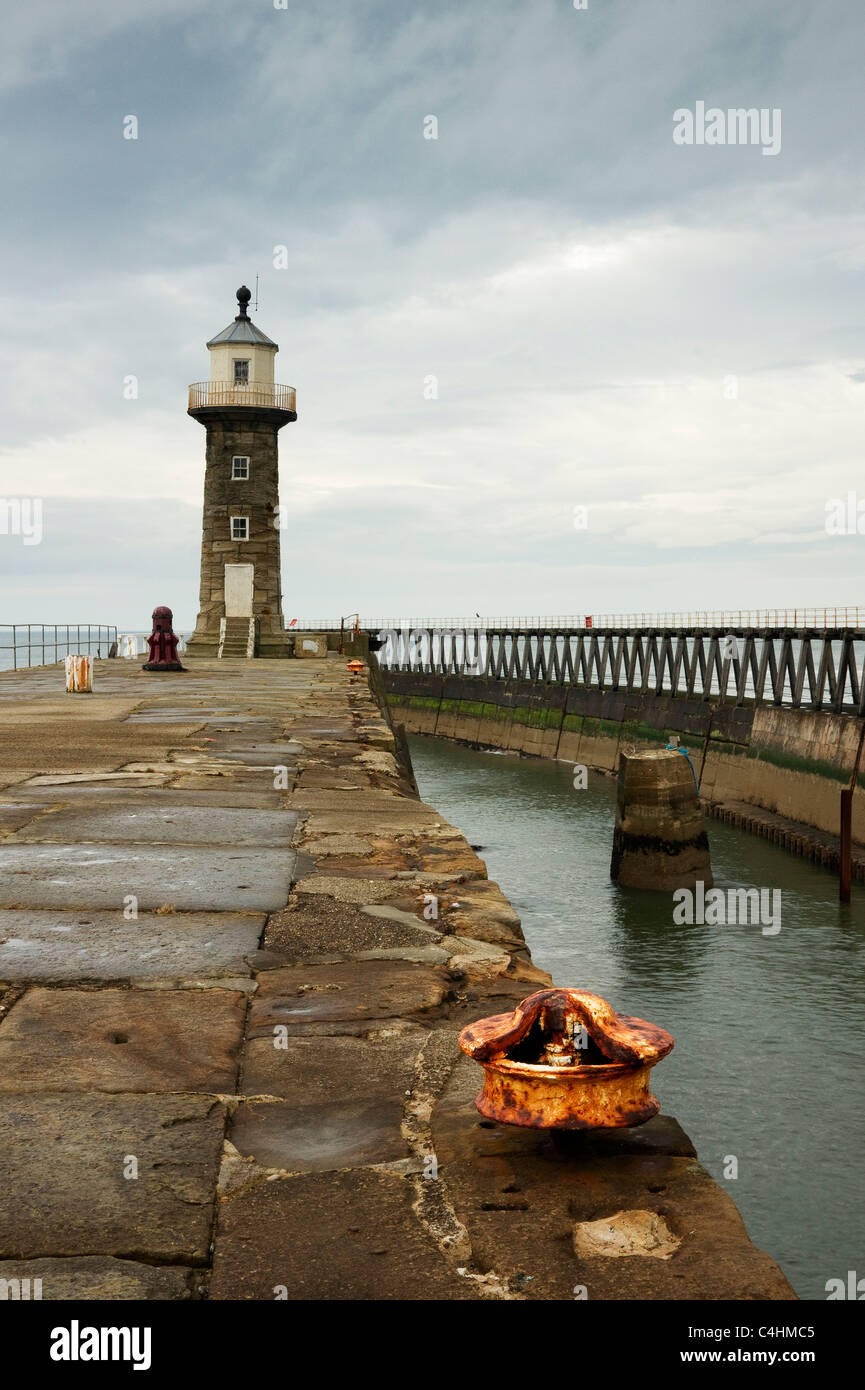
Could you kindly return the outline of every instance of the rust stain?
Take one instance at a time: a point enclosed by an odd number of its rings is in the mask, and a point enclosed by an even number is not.
[[[500,1122],[528,1127],[573,1129],[614,1128],[644,1123],[661,1108],[649,1089],[649,1071],[672,1050],[675,1041],[666,1031],[644,1020],[615,1012],[606,1000],[585,990],[549,989],[532,994],[511,1012],[476,1021],[462,1030],[459,1039],[461,1049],[484,1067],[484,1087],[475,1104],[481,1113]]]

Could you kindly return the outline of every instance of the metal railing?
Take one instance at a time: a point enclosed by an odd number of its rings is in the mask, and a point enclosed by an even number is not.
[[[133,632],[126,630],[120,630],[117,639],[117,656],[121,658],[132,659],[148,654],[149,650],[148,639],[152,629],[145,631],[140,630]],[[186,650],[187,637],[175,628],[174,630],[178,640],[178,652],[181,653]]]
[[[614,614],[594,615],[590,626],[615,629],[654,628],[721,628],[730,629],[807,628],[860,629],[865,627],[865,607],[849,606],[824,606],[824,607],[747,610],[700,610],[685,612]]]
[[[475,615],[470,617],[454,618],[404,617],[358,617],[360,630],[375,632],[382,628],[402,630],[430,628],[463,630],[480,625],[501,628],[545,627],[574,628],[582,626],[585,621],[583,617],[564,616],[558,617],[481,617]],[[316,631],[326,631],[339,629],[343,619],[331,617],[321,618],[299,618],[292,620],[291,630]]]
[[[112,644],[117,642],[117,626],[98,624],[63,624],[55,625],[33,624],[0,625],[0,670],[16,670],[25,667],[50,664],[62,660],[69,654],[107,657]]]
[[[194,383],[189,386],[188,410],[216,407],[236,406],[277,409],[290,412],[296,412],[296,390],[291,386],[267,383],[223,381],[218,380]]]
[[[360,625],[364,630],[401,629],[470,630],[475,628],[528,631],[546,630],[573,631],[584,629],[644,630],[717,628],[730,629],[808,628],[865,629],[865,606],[825,606],[807,608],[744,610],[696,610],[685,612],[519,616],[485,616],[477,614],[466,617],[360,617]],[[294,626],[303,630],[332,630],[340,627],[340,618],[296,619]]]
[[[472,628],[380,629],[379,662],[385,669],[575,686],[603,691],[663,695],[738,705],[769,704],[865,715],[865,629],[807,629],[731,627],[726,631],[581,629],[559,630],[548,628],[518,631],[479,627],[476,621]]]

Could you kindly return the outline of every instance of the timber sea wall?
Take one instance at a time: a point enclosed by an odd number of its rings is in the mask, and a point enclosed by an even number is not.
[[[577,686],[402,670],[384,670],[383,679],[394,720],[411,733],[429,734],[475,745],[571,762],[614,774],[621,752],[661,746],[674,734],[687,747],[700,780],[701,798],[709,813],[768,835],[831,866],[834,851],[830,840],[838,833],[840,792],[851,780],[862,722],[854,715],[767,705],[719,704],[677,695],[595,690]],[[865,846],[865,796],[853,799],[853,839]],[[854,877],[865,878],[865,856],[855,856]],[[781,823],[790,821],[819,833],[797,836],[796,828]]]

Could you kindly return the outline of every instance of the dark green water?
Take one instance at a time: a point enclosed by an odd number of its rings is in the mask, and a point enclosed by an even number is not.
[[[737,1204],[754,1242],[777,1259],[801,1298],[826,1299],[826,1280],[865,1274],[865,1085],[862,1078],[865,1053],[865,893],[854,885],[853,904],[840,908],[834,876],[760,839],[714,821],[707,822],[717,887],[781,888],[781,931],[765,937],[758,925],[674,926],[671,896],[621,889],[608,878],[616,791],[614,780],[590,772],[588,788],[575,790],[571,765],[475,751],[440,740],[416,737],[409,744],[421,795],[469,838],[520,915],[533,958],[559,985],[587,988],[605,996],[617,1010],[649,1019],[673,1033],[677,1047],[653,1074],[653,1087],[665,1112],[675,1115],[694,1142],[701,1160]],[[738,1159],[738,1179],[723,1178],[727,1155]]]

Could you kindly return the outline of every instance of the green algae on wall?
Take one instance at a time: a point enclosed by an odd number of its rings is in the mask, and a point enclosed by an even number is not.
[[[422,730],[469,742],[480,741],[531,755],[580,759],[602,771],[612,772],[620,752],[630,747],[659,748],[677,737],[702,770],[708,800],[741,800],[835,834],[838,826],[837,788],[850,782],[860,722],[854,715],[713,703],[650,692],[635,695],[576,686],[545,686],[530,682],[395,671],[384,673],[390,699],[411,729],[413,709]],[[865,805],[857,799],[854,808],[854,840],[865,842]],[[857,783],[865,788],[865,767]]]

